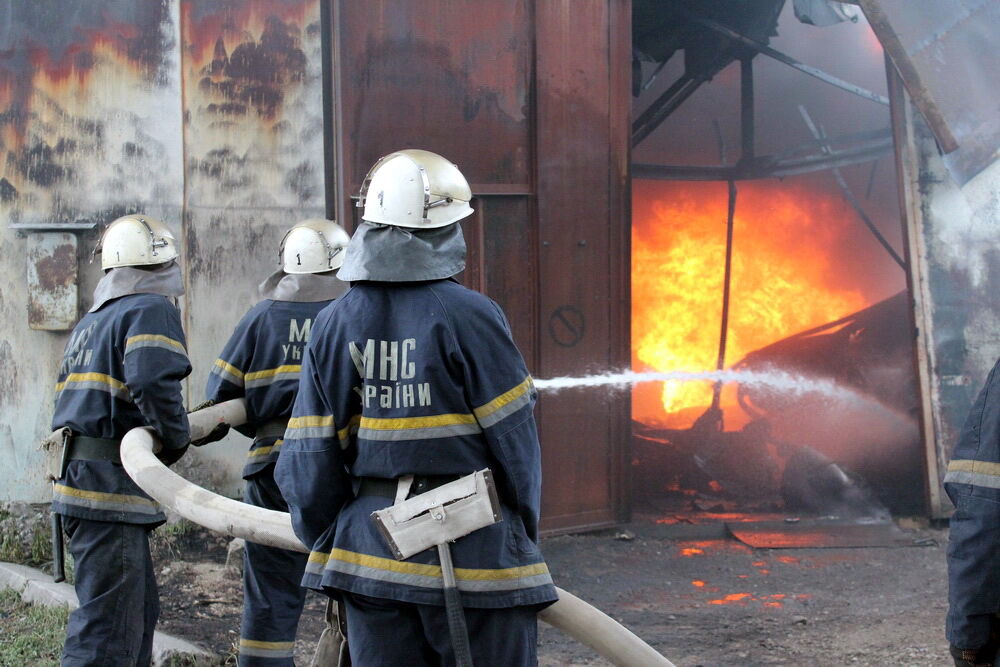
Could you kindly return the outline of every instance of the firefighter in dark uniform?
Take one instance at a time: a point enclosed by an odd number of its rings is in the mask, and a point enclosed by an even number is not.
[[[949,583],[949,609],[945,629],[957,667],[991,667],[1000,663],[1000,361],[991,371],[964,425],[944,479],[944,487],[956,510],[951,518],[947,556]]]
[[[303,355],[313,322],[318,312],[348,289],[332,272],[341,266],[349,237],[338,224],[325,220],[306,220],[288,231],[279,248],[280,269],[260,285],[262,300],[243,317],[213,367],[207,383],[206,396],[213,403],[246,397],[248,423],[239,429],[253,439],[243,471],[245,482],[244,502],[282,512],[288,511],[273,478],[274,465],[283,444],[282,439],[298,386]],[[308,557],[304,554],[246,542],[243,575],[244,602],[239,649],[239,665],[293,665],[294,639],[306,592],[300,584]]]
[[[189,427],[181,393],[181,381],[190,373],[180,315],[173,298],[184,294],[174,238],[163,223],[140,214],[117,218],[104,233],[99,249],[106,274],[95,289],[93,306],[72,331],[59,372],[52,425],[55,430],[67,429],[63,471],[55,483],[52,511],[60,515],[75,562],[75,587],[80,606],[69,615],[62,666],[125,666],[150,664],[154,629],[159,611],[157,590],[147,532],[166,520],[158,505],[131,480],[122,467],[119,452],[120,439],[133,427],[150,426],[163,444],[159,457],[168,464],[180,458],[188,446]]]
[[[414,475],[410,497],[488,466],[497,481],[503,520],[458,539],[451,546],[475,665],[528,665],[536,663],[537,612],[558,598],[537,543],[541,484],[540,453],[533,413],[536,392],[501,309],[488,298],[464,288],[451,278],[465,267],[465,245],[458,221],[471,213],[469,185],[455,166],[435,153],[408,149],[382,158],[369,173],[362,190],[363,221],[349,244],[339,278],[353,283],[350,291],[318,314],[303,364],[299,390],[274,475],[289,506],[295,532],[311,550],[302,584],[337,598],[344,604],[351,661],[355,665],[447,665],[456,662],[443,603],[442,568],[433,549],[396,561],[369,515],[394,503],[398,478]]]

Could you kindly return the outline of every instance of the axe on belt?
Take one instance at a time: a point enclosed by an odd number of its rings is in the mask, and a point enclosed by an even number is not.
[[[41,442],[41,449],[49,454],[54,449],[58,448],[60,462],[57,470],[49,469],[49,476],[54,484],[65,477],[69,460],[69,451],[72,440],[72,431],[66,426],[53,432]],[[62,516],[55,512],[50,512],[51,546],[53,563],[52,568],[53,582],[58,583],[65,580],[64,542]],[[50,457],[50,461],[54,462]]]
[[[372,517],[396,558],[402,560],[432,547],[436,547],[441,565],[446,612],[456,663],[460,667],[472,667],[472,661],[468,633],[451,557],[450,542],[501,520],[500,505],[490,470],[484,469],[406,500],[414,476],[408,475],[400,478],[395,504],[373,513]]]

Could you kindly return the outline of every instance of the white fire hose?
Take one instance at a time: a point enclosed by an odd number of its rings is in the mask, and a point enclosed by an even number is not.
[[[160,447],[150,428],[136,428],[127,433],[121,442],[121,457],[124,468],[140,488],[160,503],[189,520],[217,532],[265,545],[302,552],[310,551],[297,538],[292,529],[289,514],[257,507],[215,494],[184,479],[164,466],[153,453]],[[540,619],[576,639],[616,665],[624,667],[675,667],[672,663],[626,628],[596,608],[564,590],[557,588],[559,600],[539,613]],[[237,398],[190,414],[191,439],[205,437],[219,422],[237,426],[246,422],[245,401]]]

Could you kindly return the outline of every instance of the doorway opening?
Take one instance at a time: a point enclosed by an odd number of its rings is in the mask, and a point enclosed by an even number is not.
[[[862,13],[839,3],[773,0],[715,3],[633,0],[632,363],[634,371],[698,373],[723,371],[709,379],[641,383],[633,390],[633,508],[662,522],[799,515],[871,518],[923,513],[926,503],[913,328],[886,85],[885,58]]]

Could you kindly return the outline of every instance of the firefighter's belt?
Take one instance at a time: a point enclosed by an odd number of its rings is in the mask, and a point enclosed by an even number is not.
[[[287,420],[272,420],[258,426],[256,430],[254,440],[257,441],[267,438],[274,437],[282,438],[287,427]]]
[[[356,496],[374,496],[394,499],[397,493],[398,479],[392,478],[360,477]],[[413,480],[408,497],[412,497],[442,486],[459,479],[460,475],[416,475]]]
[[[90,437],[81,435],[73,435],[69,447],[68,460],[89,460],[108,461],[121,464],[119,447],[121,442],[117,440]]]
[[[490,470],[484,469],[375,512],[371,515],[395,557],[401,560],[432,547],[450,542],[501,520],[500,506]]]

